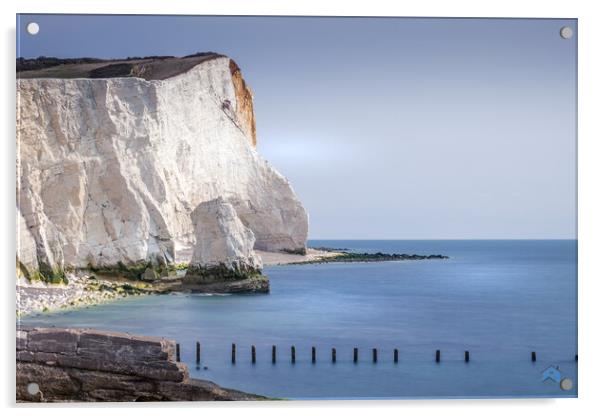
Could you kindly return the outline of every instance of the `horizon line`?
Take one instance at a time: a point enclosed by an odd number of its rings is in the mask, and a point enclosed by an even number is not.
[[[551,238],[326,238],[322,237],[318,238],[314,237],[309,237],[307,241],[314,240],[350,241],[493,241],[491,240],[500,241],[547,241],[570,240],[578,241],[578,237]]]

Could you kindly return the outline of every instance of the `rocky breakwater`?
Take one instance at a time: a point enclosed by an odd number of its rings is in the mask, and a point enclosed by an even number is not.
[[[185,365],[175,361],[175,342],[161,338],[137,336],[121,333],[84,329],[32,328],[18,328],[16,340],[16,399],[21,402],[105,401],[192,401],[225,400],[259,400],[263,397],[223,388],[211,382],[191,379]]]
[[[246,287],[235,282],[256,276],[261,267],[254,259],[253,250],[305,253],[308,228],[307,214],[287,180],[270,166],[256,151],[256,131],[251,92],[233,59],[214,53],[202,53],[182,58],[168,57],[141,58],[118,61],[88,60],[83,64],[73,60],[19,66],[17,85],[18,113],[17,219],[18,229],[17,273],[25,278],[55,283],[67,281],[70,272],[125,276],[136,279],[164,275],[175,267],[191,263],[197,274],[206,275],[203,267],[216,272],[219,279],[225,269],[234,292]],[[223,238],[236,246],[224,256],[221,249],[209,249],[213,236],[196,223],[194,210],[221,197],[228,213],[226,232],[236,232],[244,226],[244,233]]]

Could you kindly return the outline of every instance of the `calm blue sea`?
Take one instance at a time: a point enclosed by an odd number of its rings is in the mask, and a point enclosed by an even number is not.
[[[174,338],[181,344],[183,361],[189,365],[191,376],[215,381],[223,386],[275,397],[306,399],[313,398],[361,398],[577,396],[577,311],[577,244],[576,240],[432,241],[338,241],[311,241],[310,245],[353,249],[357,251],[449,255],[450,260],[275,266],[264,269],[271,280],[271,293],[267,295],[170,295],[130,298],[101,306],[29,317],[22,321],[25,325],[90,327]],[[542,372],[551,365],[558,367],[563,377],[573,379],[573,389],[565,392],[553,380],[542,381]],[[202,343],[202,365],[196,370],[194,360],[194,342]],[[238,362],[230,364],[230,349],[233,342],[238,346]],[[257,364],[250,363],[250,345],[257,346]],[[271,345],[277,345],[278,361],[274,366],[271,362]],[[359,347],[359,364],[352,363],[353,347]],[[296,346],[296,364],[290,364],[290,348]],[[317,348],[317,363],[311,364],[311,345]],[[337,348],[337,363],[330,363],[330,350]],[[372,363],[371,348],[378,348],[378,363]],[[393,348],[399,348],[399,363],[393,364]],[[441,350],[441,362],[437,364],[434,359],[436,349]],[[464,350],[470,350],[470,363],[464,363]],[[537,351],[537,362],[531,363],[531,351]]]

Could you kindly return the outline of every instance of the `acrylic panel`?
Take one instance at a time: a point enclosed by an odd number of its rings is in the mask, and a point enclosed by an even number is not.
[[[205,400],[577,397],[577,306],[576,151],[577,19],[548,19],[94,15],[17,15],[17,311],[17,401],[201,401]]]

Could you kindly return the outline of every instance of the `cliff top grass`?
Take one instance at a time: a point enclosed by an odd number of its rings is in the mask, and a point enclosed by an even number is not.
[[[182,57],[166,56],[130,57],[123,59],[72,58],[65,59],[50,57],[40,57],[31,59],[17,58],[16,63],[17,79],[50,78],[70,79],[77,78],[104,78],[135,77],[147,80],[164,80],[186,72],[202,62],[225,56],[212,52],[200,52],[195,54]]]

